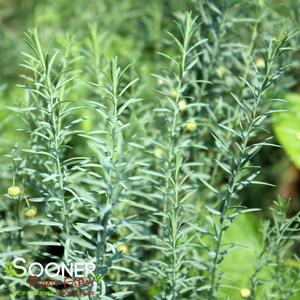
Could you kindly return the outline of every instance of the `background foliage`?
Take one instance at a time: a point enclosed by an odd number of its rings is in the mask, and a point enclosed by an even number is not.
[[[229,1],[140,1],[134,0],[114,1],[22,1],[0,1],[1,39],[0,71],[2,80],[0,88],[1,194],[0,210],[2,234],[1,257],[3,263],[12,249],[33,251],[35,259],[95,259],[99,264],[97,271],[103,275],[100,292],[113,298],[147,299],[240,299],[240,290],[246,286],[259,299],[298,299],[298,240],[289,233],[298,225],[300,123],[299,88],[299,1],[285,0]],[[20,209],[25,209],[24,200],[19,208],[7,196],[7,188],[11,185],[14,177],[31,204],[38,207],[38,219],[27,220],[21,216]],[[252,165],[261,167],[261,173],[254,179],[236,171],[235,163],[245,158],[234,145],[251,146],[256,155]],[[268,131],[248,131],[248,118],[256,107],[257,93],[269,99],[285,99],[290,102],[277,101],[272,108],[258,110],[258,115]],[[214,260],[215,242],[221,236],[215,226],[223,227],[223,218],[231,224],[224,229],[223,244],[229,245],[219,259]],[[241,192],[225,194],[235,186],[228,186],[228,174],[243,186]],[[216,291],[212,291],[206,279],[214,269],[219,270],[216,274]],[[279,200],[277,205],[272,204],[278,194],[291,199],[289,211]],[[21,225],[23,233],[11,236],[3,229]],[[52,103],[51,120],[46,119],[46,103],[42,98]],[[290,48],[277,57],[274,53],[275,45]],[[5,300],[8,294],[7,281],[0,281]],[[264,147],[259,151],[254,147],[279,143],[284,147]],[[262,208],[250,214],[241,213],[247,208]],[[229,198],[228,215],[220,216]],[[84,226],[90,223],[99,225],[99,231]],[[270,110],[282,111],[264,120]],[[43,157],[40,152],[55,153],[56,157]],[[254,180],[258,183],[267,182],[277,187],[261,184],[247,185]],[[25,37],[24,32],[37,26],[39,32],[32,31]],[[38,254],[41,248],[49,254],[42,258]],[[277,257],[277,269],[268,266]],[[241,105],[241,99],[249,99],[248,106]],[[286,44],[279,44],[285,39],[284,32],[289,32]],[[275,139],[268,140],[269,132],[275,132]],[[244,143],[247,131],[250,144]],[[68,249],[62,255],[60,246]],[[265,55],[270,56],[270,69]],[[39,52],[30,51],[27,44]],[[252,102],[252,87],[256,91]],[[64,99],[72,102],[60,105]],[[271,246],[266,251],[264,242]],[[286,290],[294,292],[287,296]],[[189,268],[196,264],[198,269]]]

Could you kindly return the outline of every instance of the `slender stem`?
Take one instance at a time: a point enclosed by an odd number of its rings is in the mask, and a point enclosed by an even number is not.
[[[224,230],[223,231],[223,226],[224,218],[220,221],[222,227],[218,236],[217,244],[216,247],[215,254],[213,262],[213,266],[211,275],[210,286],[211,286],[210,290],[209,299],[211,300],[216,299],[215,296],[215,281],[217,268],[217,264],[219,257],[220,248]]]
[[[247,56],[248,58],[252,56],[255,49],[258,33],[258,29],[260,22],[256,20],[253,30],[252,35],[251,42],[248,55]],[[244,82],[247,78],[249,72],[250,66],[250,60],[246,58],[246,65],[244,73],[242,77],[244,80],[242,81],[240,89],[238,94],[238,98],[241,98],[245,89],[246,85]],[[216,177],[219,166],[218,164],[215,164],[212,173],[211,178],[211,184],[214,185],[217,178]],[[233,116],[233,119],[237,121],[237,115],[240,110],[240,106],[236,106]],[[219,161],[221,158],[223,154],[219,152],[218,151],[216,159]],[[230,137],[230,132],[228,132],[226,138],[224,139],[228,140]],[[233,123],[236,124],[236,123],[237,122]]]
[[[232,165],[232,172],[229,181],[228,187],[226,191],[226,194],[223,201],[223,208],[221,212],[220,222],[221,226],[220,232],[217,237],[217,242],[215,250],[215,254],[210,282],[210,286],[209,299],[212,300],[216,299],[215,293],[216,291],[215,280],[217,267],[219,259],[221,245],[223,234],[227,227],[223,225],[226,218],[227,210],[230,206],[232,201],[232,197],[235,192],[236,183],[242,167],[242,163],[247,156],[246,151],[255,123],[262,94],[262,90],[260,90],[254,100],[254,104],[253,108],[252,119],[245,133],[244,138],[241,144],[241,149],[239,159],[238,157],[236,166]],[[266,73],[269,74],[269,72]]]
[[[110,95],[112,102],[113,107],[110,113],[109,118],[111,118],[111,137],[110,158],[110,163],[107,180],[108,188],[106,202],[106,208],[110,207],[105,213],[103,217],[99,220],[101,224],[102,228],[98,235],[97,239],[97,250],[96,271],[96,275],[99,270],[99,263],[104,264],[107,243],[108,233],[107,235],[109,221],[111,217],[113,208],[116,204],[118,200],[115,194],[116,186],[118,184],[115,179],[119,176],[117,169],[118,159],[117,153],[118,151],[118,137],[119,133],[118,116],[118,106],[119,98],[118,93],[120,76],[119,78],[119,69],[117,65],[117,61],[113,60],[111,63],[111,67],[110,74],[111,77],[109,81],[111,85],[112,92]]]
[[[168,195],[170,175],[171,176],[170,172],[172,169],[172,165],[176,143],[176,130],[178,126],[178,103],[180,99],[181,95],[181,91],[183,83],[183,78],[185,70],[186,64],[186,55],[189,44],[190,36],[190,31],[184,33],[183,50],[181,54],[181,63],[179,69],[179,73],[177,85],[176,90],[176,96],[175,100],[176,106],[173,111],[172,122],[171,128],[169,130],[170,134],[169,135],[169,143],[167,161],[167,169],[169,173],[166,179],[165,184],[165,190]],[[164,200],[164,204],[163,225],[167,221],[165,216],[167,211],[168,205],[167,196]]]
[[[58,112],[55,114],[55,101],[53,95],[54,93],[50,75],[47,69],[45,69],[47,76],[47,90],[49,94],[50,110],[50,119],[52,134],[53,143],[53,147],[55,158],[55,164],[56,174],[58,174],[59,184],[59,197],[61,200],[64,226],[63,228],[66,234],[69,235],[69,224],[68,211],[65,199],[64,192],[65,194],[64,177],[63,172],[61,167],[59,135],[60,131],[60,123],[55,116],[60,115],[60,102],[57,107]],[[68,245],[66,245],[64,253],[65,260],[68,260]],[[68,244],[68,238],[66,238],[66,244]],[[61,99],[57,99],[57,101],[61,101]]]
[[[164,227],[168,219],[172,232],[170,237],[171,259],[170,257],[171,265],[170,264],[171,271],[171,283],[170,289],[172,300],[176,300],[178,297],[177,285],[178,269],[177,265],[178,263],[177,250],[179,218],[180,211],[178,201],[178,171],[180,168],[175,152],[177,145],[178,115],[178,103],[182,96],[182,91],[184,75],[186,68],[187,55],[192,31],[191,24],[191,16],[187,15],[185,21],[185,30],[183,34],[183,38],[180,62],[178,67],[178,71],[176,89],[175,106],[173,110],[172,120],[169,123],[169,134],[166,169],[167,175],[165,181],[164,205],[163,212],[162,240],[164,239],[165,233]],[[172,172],[175,172],[174,187],[172,191],[171,190],[170,183],[172,183]],[[169,217],[167,214],[169,207],[171,209]],[[172,201],[170,206],[170,197]]]

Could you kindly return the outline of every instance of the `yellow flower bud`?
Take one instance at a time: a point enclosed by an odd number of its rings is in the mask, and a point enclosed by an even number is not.
[[[190,132],[194,132],[197,128],[197,124],[193,121],[190,121],[186,123],[186,129]]]
[[[172,89],[169,93],[169,96],[174,99],[176,99],[177,95],[178,95],[177,91],[173,90]]]
[[[159,80],[158,78],[158,83],[160,86],[164,85],[165,81],[164,80],[160,78]]]
[[[163,158],[164,153],[163,149],[159,147],[155,147],[154,151],[154,155],[158,158]]]
[[[35,206],[31,206],[29,207],[24,210],[24,215],[29,218],[32,218],[36,216],[37,214],[37,208]]]
[[[224,66],[221,65],[217,70],[217,73],[220,78],[222,78],[225,74],[226,70]]]
[[[248,298],[250,296],[251,292],[248,288],[244,288],[240,290],[240,294],[242,298]]]
[[[117,248],[117,252],[119,252],[125,255],[127,255],[129,253],[128,248],[127,246],[123,244],[123,245],[118,246]]]
[[[12,186],[8,188],[8,193],[9,197],[14,198],[18,198],[21,192],[20,188],[16,186]]]
[[[178,104],[179,109],[182,111],[186,110],[187,104],[185,100],[183,99],[179,101]]]
[[[265,63],[264,59],[260,57],[261,58],[257,58],[255,63],[258,68],[264,68],[265,67]]]

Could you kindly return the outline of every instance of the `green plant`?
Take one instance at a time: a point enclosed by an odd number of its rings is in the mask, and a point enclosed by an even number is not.
[[[222,274],[217,271],[226,254],[234,249],[237,245],[233,244],[229,246],[222,247],[222,240],[224,232],[228,229],[234,220],[239,214],[249,212],[242,207],[239,207],[240,203],[234,203],[234,200],[242,189],[249,184],[265,184],[254,180],[260,172],[260,167],[251,165],[251,160],[263,146],[273,146],[269,142],[269,137],[260,142],[253,142],[251,141],[256,132],[262,130],[262,122],[274,112],[271,110],[260,111],[267,101],[276,101],[276,100],[263,98],[267,91],[271,86],[273,81],[283,72],[284,68],[280,68],[273,73],[272,68],[275,59],[285,50],[281,50],[287,37],[283,34],[279,39],[273,42],[265,56],[265,62],[266,66],[262,77],[256,68],[257,77],[254,84],[249,83],[246,79],[242,78],[242,80],[249,89],[246,93],[248,99],[244,101],[233,93],[232,95],[240,107],[241,111],[238,117],[238,128],[236,131],[233,125],[237,122],[234,119],[230,126],[223,124],[219,124],[225,131],[231,133],[232,137],[229,143],[218,135],[214,135],[217,146],[221,152],[225,151],[227,154],[227,160],[222,162],[217,161],[218,165],[228,174],[228,183],[223,193],[208,185],[220,198],[220,206],[218,210],[207,207],[209,211],[213,216],[212,221],[213,229],[212,236],[216,244],[210,254],[213,258],[213,263],[211,269],[211,273],[209,299],[216,299],[216,292],[219,288]]]
[[[185,174],[184,170],[186,163],[185,151],[191,134],[183,134],[183,131],[192,132],[196,130],[197,124],[193,119],[186,123],[183,117],[184,110],[190,108],[193,104],[185,104],[184,109],[178,104],[188,98],[187,90],[193,84],[200,82],[193,79],[194,67],[196,65],[200,47],[204,40],[195,41],[197,26],[197,21],[190,13],[186,13],[183,17],[181,22],[177,24],[180,34],[179,39],[171,33],[168,33],[177,50],[174,57],[161,53],[170,63],[168,71],[161,75],[155,75],[162,87],[159,93],[159,108],[154,109],[166,125],[155,142],[154,155],[160,163],[159,168],[154,174],[156,178],[156,186],[161,204],[157,209],[157,218],[152,221],[159,225],[158,235],[153,237],[153,246],[161,251],[150,265],[150,270],[159,276],[161,285],[156,299],[176,299],[194,294],[193,289],[199,279],[197,276],[189,277],[193,258],[188,258],[192,245],[192,236],[188,236],[192,230],[186,213],[187,207],[186,203],[195,190],[188,183],[190,174]],[[162,153],[157,154],[158,148]]]
[[[36,30],[28,32],[26,42],[32,53],[24,53],[26,60],[23,66],[25,70],[29,70],[31,74],[23,75],[27,82],[23,87],[25,91],[25,101],[15,108],[24,124],[22,131],[29,136],[28,148],[13,151],[11,156],[13,161],[12,173],[15,182],[21,186],[22,193],[18,198],[18,210],[11,220],[17,220],[18,226],[7,230],[17,238],[11,245],[16,248],[15,255],[32,251],[34,256],[42,247],[64,247],[64,260],[69,261],[72,251],[70,236],[70,223],[72,219],[71,211],[78,199],[72,188],[72,182],[71,177],[74,173],[71,164],[77,158],[70,158],[66,155],[71,137],[77,132],[71,127],[77,124],[80,119],[71,119],[71,113],[79,108],[70,106],[71,101],[66,99],[68,92],[67,85],[75,78],[74,74],[68,70],[72,63],[72,58],[67,50],[62,65],[57,64],[58,52],[51,54],[43,50]],[[35,217],[37,210],[31,203],[38,203],[43,214],[33,220],[24,220],[22,210],[24,210],[25,217]],[[25,201],[30,209],[24,208]],[[10,257],[9,252],[4,258]],[[12,285],[18,283],[13,280]],[[27,247],[26,251],[21,249]]]
[[[295,36],[280,29],[279,38],[271,38],[270,33],[277,22],[276,12],[263,1],[186,1],[180,5],[190,7],[191,12],[176,12],[174,25],[164,14],[167,8],[175,6],[176,1],[154,1],[149,7],[133,0],[126,0],[116,7],[117,1],[88,2],[87,11],[77,22],[89,21],[90,10],[101,10],[104,17],[86,28],[73,29],[64,36],[58,29],[65,16],[58,15],[53,31],[57,30],[58,40],[45,47],[36,30],[27,32],[26,41],[29,51],[24,53],[22,84],[24,95],[10,110],[17,114],[23,125],[20,131],[21,140],[5,158],[10,164],[4,173],[10,183],[5,184],[4,199],[0,204],[0,212],[4,217],[0,224],[0,266],[1,272],[0,289],[4,296],[16,299],[14,292],[23,288],[27,291],[34,289],[30,274],[21,275],[13,262],[15,257],[26,256],[26,267],[33,260],[43,265],[54,264],[61,266],[79,262],[92,264],[95,269],[85,274],[88,285],[77,287],[65,283],[64,273],[60,270],[52,277],[65,285],[44,287],[59,298],[86,299],[150,299],[173,300],[196,299],[291,299],[299,294],[297,247],[299,215],[289,217],[285,199],[276,203],[271,220],[263,226],[263,242],[255,232],[263,214],[255,214],[255,222],[247,215],[261,210],[247,205],[247,190],[255,191],[255,185],[274,186],[259,177],[265,167],[258,157],[262,148],[275,145],[271,139],[269,119],[275,112],[281,117],[285,112],[273,102],[282,102],[276,89],[287,69],[288,52]],[[238,256],[246,255],[250,275],[227,267],[235,261]],[[51,5],[52,12],[69,5],[64,1]],[[244,233],[253,235],[255,245],[240,237]],[[86,293],[69,297],[64,294],[65,290]],[[41,18],[40,23],[45,24],[55,16],[50,12],[46,19]],[[167,38],[161,33],[164,26],[169,29]],[[40,279],[47,280],[50,275],[43,272]],[[64,23],[70,27],[74,20],[67,19]],[[49,4],[40,4],[36,7],[41,9]],[[120,57],[106,60],[117,53]],[[140,31],[141,24],[145,25],[145,32]],[[39,272],[36,264],[32,271]]]
[[[134,227],[128,215],[125,219],[118,218],[115,214],[118,207],[124,205],[123,209],[128,209],[124,204],[129,204],[127,197],[131,190],[131,176],[138,164],[130,146],[130,136],[126,131],[129,124],[123,123],[122,118],[123,112],[135,103],[142,99],[131,97],[129,99],[123,98],[138,79],[134,79],[128,83],[124,84],[124,79],[128,68],[121,70],[117,63],[117,58],[110,61],[108,72],[104,74],[105,79],[103,83],[97,82],[94,87],[100,87],[99,97],[101,101],[92,101],[91,103],[96,111],[98,111],[104,123],[101,130],[90,132],[89,135],[83,135],[91,141],[90,146],[92,150],[96,155],[97,161],[89,163],[84,165],[85,168],[91,168],[89,172],[90,177],[84,180],[91,185],[91,188],[95,191],[90,196],[87,207],[96,214],[89,222],[89,226],[93,225],[97,228],[94,237],[82,228],[80,231],[86,238],[95,243],[93,256],[96,263],[95,275],[101,278],[99,284],[99,292],[96,293],[97,297],[111,294],[112,298],[123,298],[127,295],[133,292],[129,290],[122,290],[112,293],[111,290],[117,285],[116,289],[118,290],[118,286],[122,287],[134,285],[136,283],[127,279],[122,281],[122,276],[114,276],[110,279],[109,274],[115,269],[130,275],[135,273],[126,267],[120,265],[124,259],[129,259],[131,250],[128,245],[135,235]]]
[[[272,220],[265,223],[263,230],[263,246],[258,256],[256,269],[251,278],[251,299],[267,298],[272,299],[290,299],[299,291],[299,280],[300,280],[298,272],[299,262],[297,255],[292,256],[292,249],[298,241],[299,221],[299,214],[297,214],[291,218],[288,217],[289,202],[288,200],[279,198],[275,203],[275,207],[272,210]],[[269,287],[268,288],[262,289],[259,287],[265,284]],[[260,274],[264,272],[268,274]]]

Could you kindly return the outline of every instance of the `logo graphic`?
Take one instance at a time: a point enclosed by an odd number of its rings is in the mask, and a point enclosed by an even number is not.
[[[11,262],[9,261],[11,260],[7,260],[5,267],[5,270],[8,276],[13,277],[22,277],[22,274],[20,275],[16,272]]]
[[[38,287],[50,287],[63,286],[63,289],[57,290],[50,295],[49,296],[57,295],[65,297],[67,296],[78,297],[95,296],[95,292],[89,290],[88,287],[93,287],[96,282],[101,281],[101,275],[95,275],[94,272],[96,268],[95,264],[91,262],[72,262],[66,265],[65,263],[48,262],[45,266],[38,262],[34,262],[31,260],[27,260],[22,257],[16,257],[11,260],[7,260],[5,266],[5,272],[10,277],[28,277],[28,282],[30,289]],[[34,290],[28,290],[30,291],[20,290],[14,292],[14,296],[35,295],[46,295],[49,291]],[[62,276],[58,281],[57,276]]]
[[[27,273],[30,276],[40,277],[45,274],[48,277],[54,278],[60,274],[63,276],[77,277],[79,278],[88,277],[89,275],[94,276],[94,271],[96,267],[94,263],[90,262],[85,262],[71,263],[67,267],[67,265],[63,263],[59,264],[52,262],[48,263],[44,266],[38,262],[27,263],[27,260],[21,257],[17,257],[12,260],[14,261],[7,260],[5,266],[5,270],[8,276],[21,278],[26,276]]]

